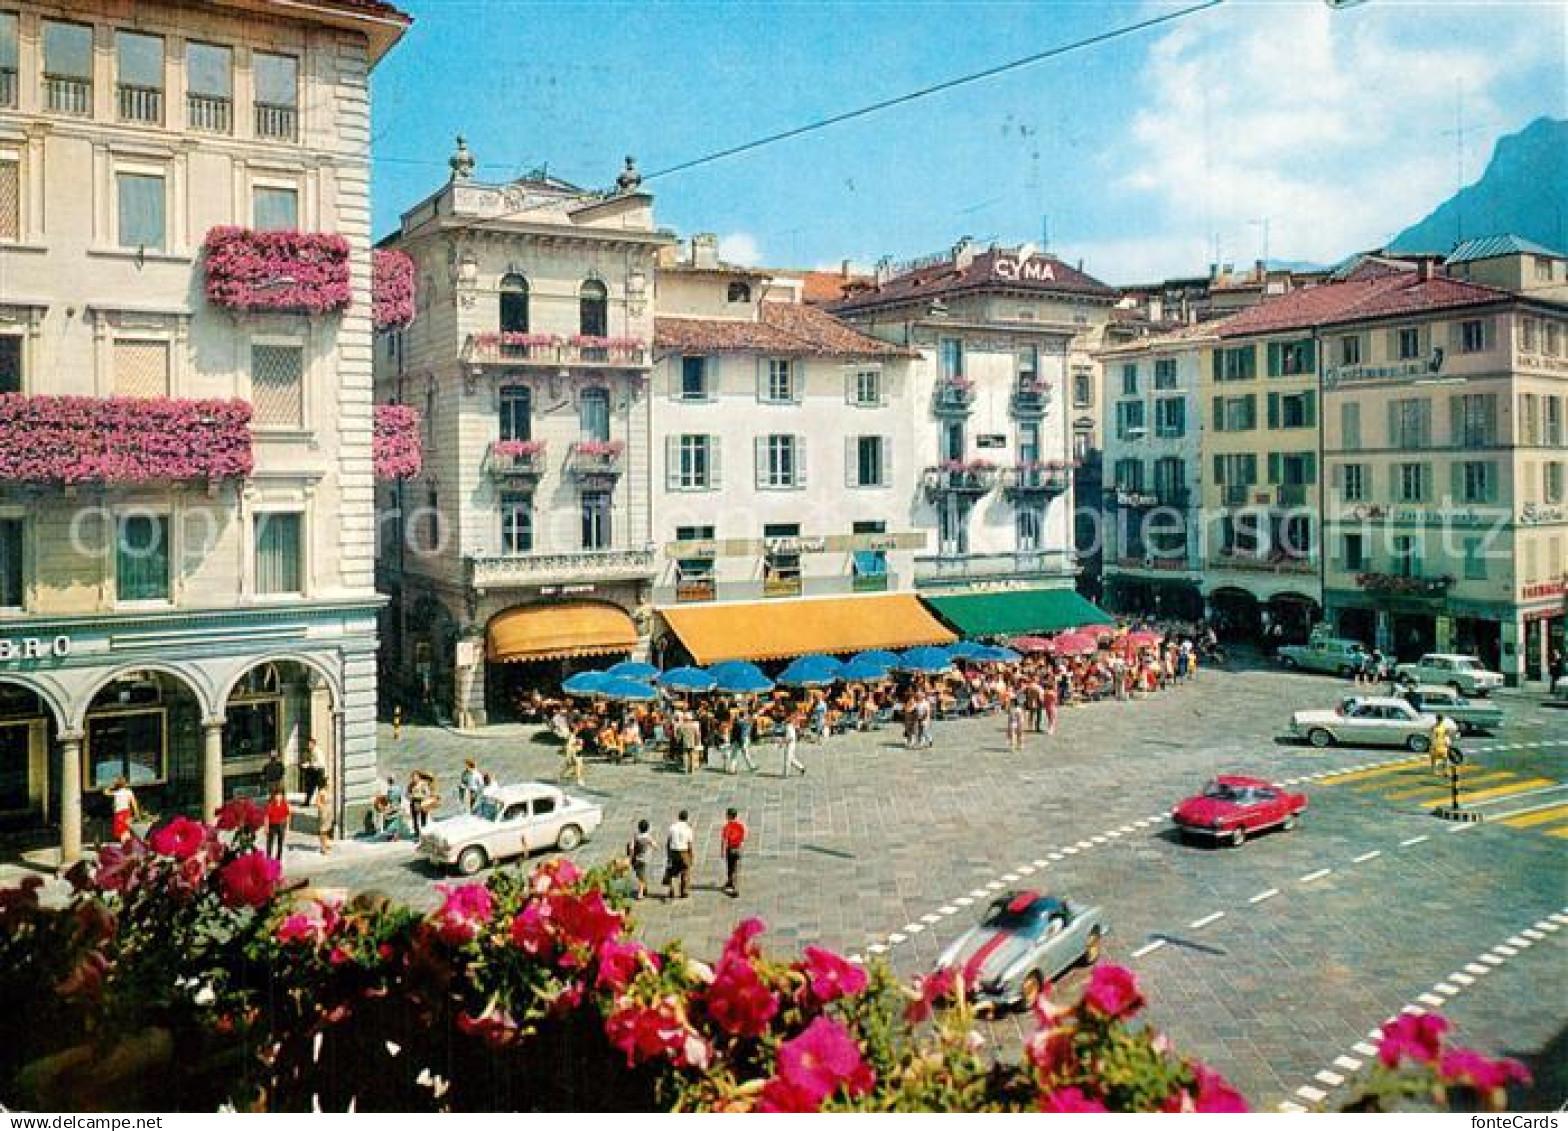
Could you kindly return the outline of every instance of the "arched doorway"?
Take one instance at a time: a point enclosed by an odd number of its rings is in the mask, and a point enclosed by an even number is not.
[[[1297,593],[1280,593],[1270,598],[1267,604],[1271,622],[1281,630],[1273,637],[1276,644],[1292,644],[1307,642],[1313,627],[1320,618],[1319,604],[1311,598]]]
[[[143,809],[153,812],[198,810],[202,800],[202,724],[207,715],[203,696],[175,671],[158,668],[138,668],[119,671],[107,679],[91,697],[83,720],[82,763],[82,809],[90,840],[104,841],[108,836],[109,804],[107,792],[122,777],[135,792]]]
[[[0,679],[0,829],[38,828],[56,820],[59,814],[58,779],[53,770],[52,755],[59,729],[57,715],[51,704],[30,687]]]
[[[1212,591],[1209,596],[1217,635],[1224,639],[1257,643],[1261,640],[1261,610],[1256,597],[1248,591],[1232,587],[1222,587]]]
[[[314,742],[315,763],[325,772],[328,781],[334,781],[338,762],[335,688],[325,669],[302,659],[282,657],[256,663],[241,674],[227,690],[223,701],[222,774],[224,799],[240,795],[259,799],[267,790],[263,772],[273,752],[278,754],[284,766],[283,788],[291,794],[308,794],[313,784],[299,770]]]

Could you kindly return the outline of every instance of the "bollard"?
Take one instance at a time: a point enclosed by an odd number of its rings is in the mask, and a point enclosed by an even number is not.
[[[400,739],[401,735],[402,715],[402,710],[401,705],[395,705],[393,719],[393,736],[395,741]]]

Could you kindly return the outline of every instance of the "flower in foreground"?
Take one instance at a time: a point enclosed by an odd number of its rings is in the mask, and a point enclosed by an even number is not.
[[[867,985],[867,976],[863,968],[828,950],[809,945],[804,948],[803,969],[813,996],[821,1003],[826,1004],[843,997],[851,997],[862,993]]]
[[[1450,1024],[1442,1015],[1426,1013],[1422,1014],[1402,1014],[1383,1028],[1378,1047],[1378,1057],[1382,1064],[1394,1069],[1405,1057],[1422,1064],[1434,1064],[1441,1053],[1442,1039]]]
[[[1041,1098],[1039,1108],[1042,1112],[1055,1113],[1104,1113],[1109,1111],[1103,1103],[1087,1095],[1079,1087],[1064,1087],[1048,1093]]]
[[[279,863],[260,851],[252,851],[236,857],[219,870],[218,878],[223,902],[227,907],[264,907],[273,896],[281,875]]]
[[[1468,1085],[1486,1094],[1505,1088],[1509,1082],[1529,1083],[1532,1075],[1523,1064],[1511,1058],[1491,1059],[1471,1049],[1457,1048],[1444,1053],[1438,1065],[1438,1073],[1447,1083]]]
[[[840,1089],[848,1096],[862,1096],[874,1086],[876,1076],[865,1062],[860,1048],[841,1022],[825,1016],[817,1016],[801,1034],[779,1046],[777,1054],[777,1078],[795,1098],[816,1107]]]
[[[1144,998],[1133,973],[1124,967],[1113,965],[1101,965],[1095,967],[1082,1001],[1091,1010],[1111,1019],[1119,1019],[1132,1016],[1144,1005]]]
[[[207,835],[206,827],[199,822],[183,816],[177,816],[153,832],[149,838],[149,846],[158,854],[185,861],[196,855],[204,845]]]
[[[493,908],[493,901],[489,889],[481,884],[472,883],[455,886],[442,884],[435,885],[444,897],[443,903],[434,915],[438,937],[449,945],[463,945],[473,940],[483,925],[488,922]]]
[[[707,989],[705,999],[708,1013],[722,1030],[734,1036],[755,1037],[762,1035],[779,1008],[779,1000],[762,981],[749,959],[728,952],[718,966],[713,983]]]

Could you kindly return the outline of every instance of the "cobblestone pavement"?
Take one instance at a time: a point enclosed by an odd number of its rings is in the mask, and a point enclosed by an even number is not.
[[[713,954],[736,919],[759,914],[773,947],[793,952],[809,941],[888,960],[903,975],[928,970],[942,947],[972,923],[975,903],[998,890],[1033,885],[1102,904],[1114,924],[1106,955],[1139,971],[1149,990],[1152,1019],[1182,1047],[1216,1064],[1259,1103],[1332,1104],[1351,1083],[1367,1032],[1480,954],[1568,905],[1567,840],[1498,821],[1459,827],[1430,817],[1419,776],[1411,778],[1400,752],[1345,748],[1320,751],[1279,739],[1292,709],[1333,704],[1348,686],[1329,678],[1265,670],[1205,672],[1197,682],[1146,700],[1068,709],[1055,737],[1030,736],[1024,754],[1008,753],[999,717],[939,723],[934,750],[906,752],[895,727],[803,748],[808,774],[783,780],[777,747],[759,748],[760,773],[731,777],[710,769],[690,777],[653,765],[590,765],[584,793],[606,805],[606,826],[574,855],[587,864],[618,856],[637,818],[648,816],[658,835],[682,806],[691,810],[700,848],[693,898],[639,906],[639,930],[653,942],[679,935],[695,954]],[[1450,1003],[1466,1042],[1549,1065],[1561,1051],[1568,973],[1562,960],[1566,929],[1497,967]],[[1483,803],[1494,817],[1566,800],[1551,787],[1568,781],[1568,715],[1542,706],[1538,696],[1503,693],[1509,724],[1496,735],[1467,740],[1471,773],[1507,789]],[[1182,844],[1165,819],[1171,804],[1221,770],[1300,781],[1312,804],[1300,830],[1255,838],[1239,850]],[[463,757],[473,756],[502,782],[552,776],[559,756],[529,728],[505,727],[471,737],[429,727],[382,733],[383,770],[404,777],[416,765],[435,771],[450,796]],[[411,845],[350,846],[322,861],[302,841],[290,853],[289,870],[323,886],[376,887],[417,903],[430,904],[439,875],[413,859]],[[717,832],[727,805],[737,806],[753,832],[740,899],[721,896]],[[999,1050],[1015,1052],[1020,1022],[1006,1018],[990,1026]],[[1536,1103],[1562,1102],[1562,1072],[1553,1069],[1537,1085]],[[1085,975],[1066,975],[1056,992],[1072,997]]]

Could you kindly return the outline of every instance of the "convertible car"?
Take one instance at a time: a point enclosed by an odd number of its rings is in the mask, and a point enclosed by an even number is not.
[[[1201,793],[1180,803],[1172,811],[1173,820],[1183,837],[1202,837],[1239,846],[1253,833],[1272,828],[1288,831],[1294,828],[1308,803],[1306,795],[1289,792],[1261,779],[1239,776],[1220,776],[1207,784]]]
[[[938,966],[962,977],[967,996],[978,1005],[1007,1008],[1032,1005],[1051,979],[1081,961],[1091,966],[1099,959],[1103,937],[1109,929],[1102,909],[1031,891],[1005,893],[989,905],[980,923],[948,947],[938,960]]]

